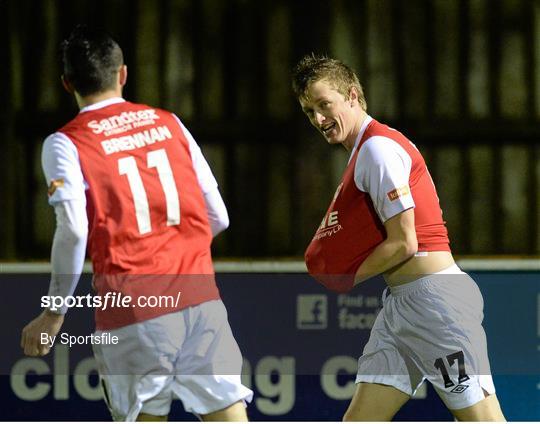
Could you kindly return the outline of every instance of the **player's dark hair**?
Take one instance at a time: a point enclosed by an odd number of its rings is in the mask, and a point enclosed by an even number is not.
[[[124,63],[122,51],[117,42],[104,32],[89,29],[86,25],[78,25],[61,45],[64,78],[70,82],[73,87],[80,95],[85,96],[102,92],[114,88],[118,71]]]
[[[358,93],[359,101],[362,108],[366,110],[367,106],[362,87],[357,76],[353,70],[341,61],[323,56],[318,56],[314,54],[310,54],[303,57],[294,68],[292,78],[292,87],[295,94],[298,99],[305,97],[308,89],[311,84],[320,80],[325,80],[347,99],[349,98],[350,88],[355,87]]]

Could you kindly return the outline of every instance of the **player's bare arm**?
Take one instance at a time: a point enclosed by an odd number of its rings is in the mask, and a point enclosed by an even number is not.
[[[374,276],[385,272],[407,260],[414,256],[417,251],[418,246],[415,229],[414,220],[414,209],[411,208],[387,220],[384,225],[388,237],[379,245],[374,250],[359,267],[355,276],[355,284],[362,282]]]

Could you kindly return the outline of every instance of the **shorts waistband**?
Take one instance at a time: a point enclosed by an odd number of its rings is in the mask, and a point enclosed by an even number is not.
[[[431,283],[441,281],[440,279],[434,276],[440,275],[461,274],[465,273],[456,265],[458,264],[454,264],[449,267],[441,271],[420,278],[411,282],[407,283],[398,286],[392,287],[388,287],[393,297],[397,297],[404,296],[421,288],[425,287]]]

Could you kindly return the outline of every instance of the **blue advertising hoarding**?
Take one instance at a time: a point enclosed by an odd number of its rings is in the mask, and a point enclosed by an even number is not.
[[[381,305],[381,296],[384,286],[381,280],[373,280],[344,295],[328,292],[303,273],[255,273],[243,274],[221,273],[217,278],[223,300],[228,310],[230,323],[245,359],[243,382],[254,390],[255,398],[248,410],[250,419],[279,421],[340,420],[353,394],[357,361]],[[2,300],[2,350],[0,394],[7,407],[2,409],[1,420],[109,420],[110,416],[103,400],[90,345],[75,344],[71,347],[57,343],[50,354],[42,358],[25,358],[19,347],[20,332],[23,326],[39,312],[39,299],[47,290],[48,276],[44,274],[0,274],[6,295]],[[533,272],[478,272],[472,274],[482,290],[485,303],[485,328],[487,333],[491,364],[498,395],[507,419],[540,421],[540,274]],[[450,416],[430,385],[426,384],[396,416],[396,420],[451,420]],[[88,308],[74,308],[69,312],[61,332],[74,336],[89,335],[93,330],[93,312]],[[180,402],[175,402],[170,415],[171,420],[197,420],[184,412]],[[90,275],[84,275],[76,294],[89,293]]]

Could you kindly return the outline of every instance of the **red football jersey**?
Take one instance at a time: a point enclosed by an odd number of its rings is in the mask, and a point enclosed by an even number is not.
[[[450,251],[448,236],[434,185],[423,158],[415,146],[402,134],[372,119],[367,126],[353,154],[322,223],[308,247],[305,256],[308,272],[329,289],[340,292],[346,292],[353,287],[355,274],[362,263],[369,255],[386,237],[385,228],[378,215],[369,193],[359,189],[355,181],[355,171],[362,145],[372,137],[383,137],[391,143],[397,143],[410,158],[411,166],[408,185],[390,188],[385,194],[390,202],[402,196],[411,194],[414,201],[415,225],[419,251]]]
[[[177,120],[171,113],[144,105],[122,102],[83,112],[58,131],[67,136],[76,146],[83,175],[89,187],[87,191],[89,224],[88,248],[94,270],[94,284],[100,296],[112,291],[129,295],[134,299],[144,296],[170,296],[181,299],[179,304],[156,307],[122,307],[96,308],[96,325],[98,329],[111,329],[147,319],[220,297],[215,282],[210,247],[212,236],[203,195],[192,163],[189,144]]]

